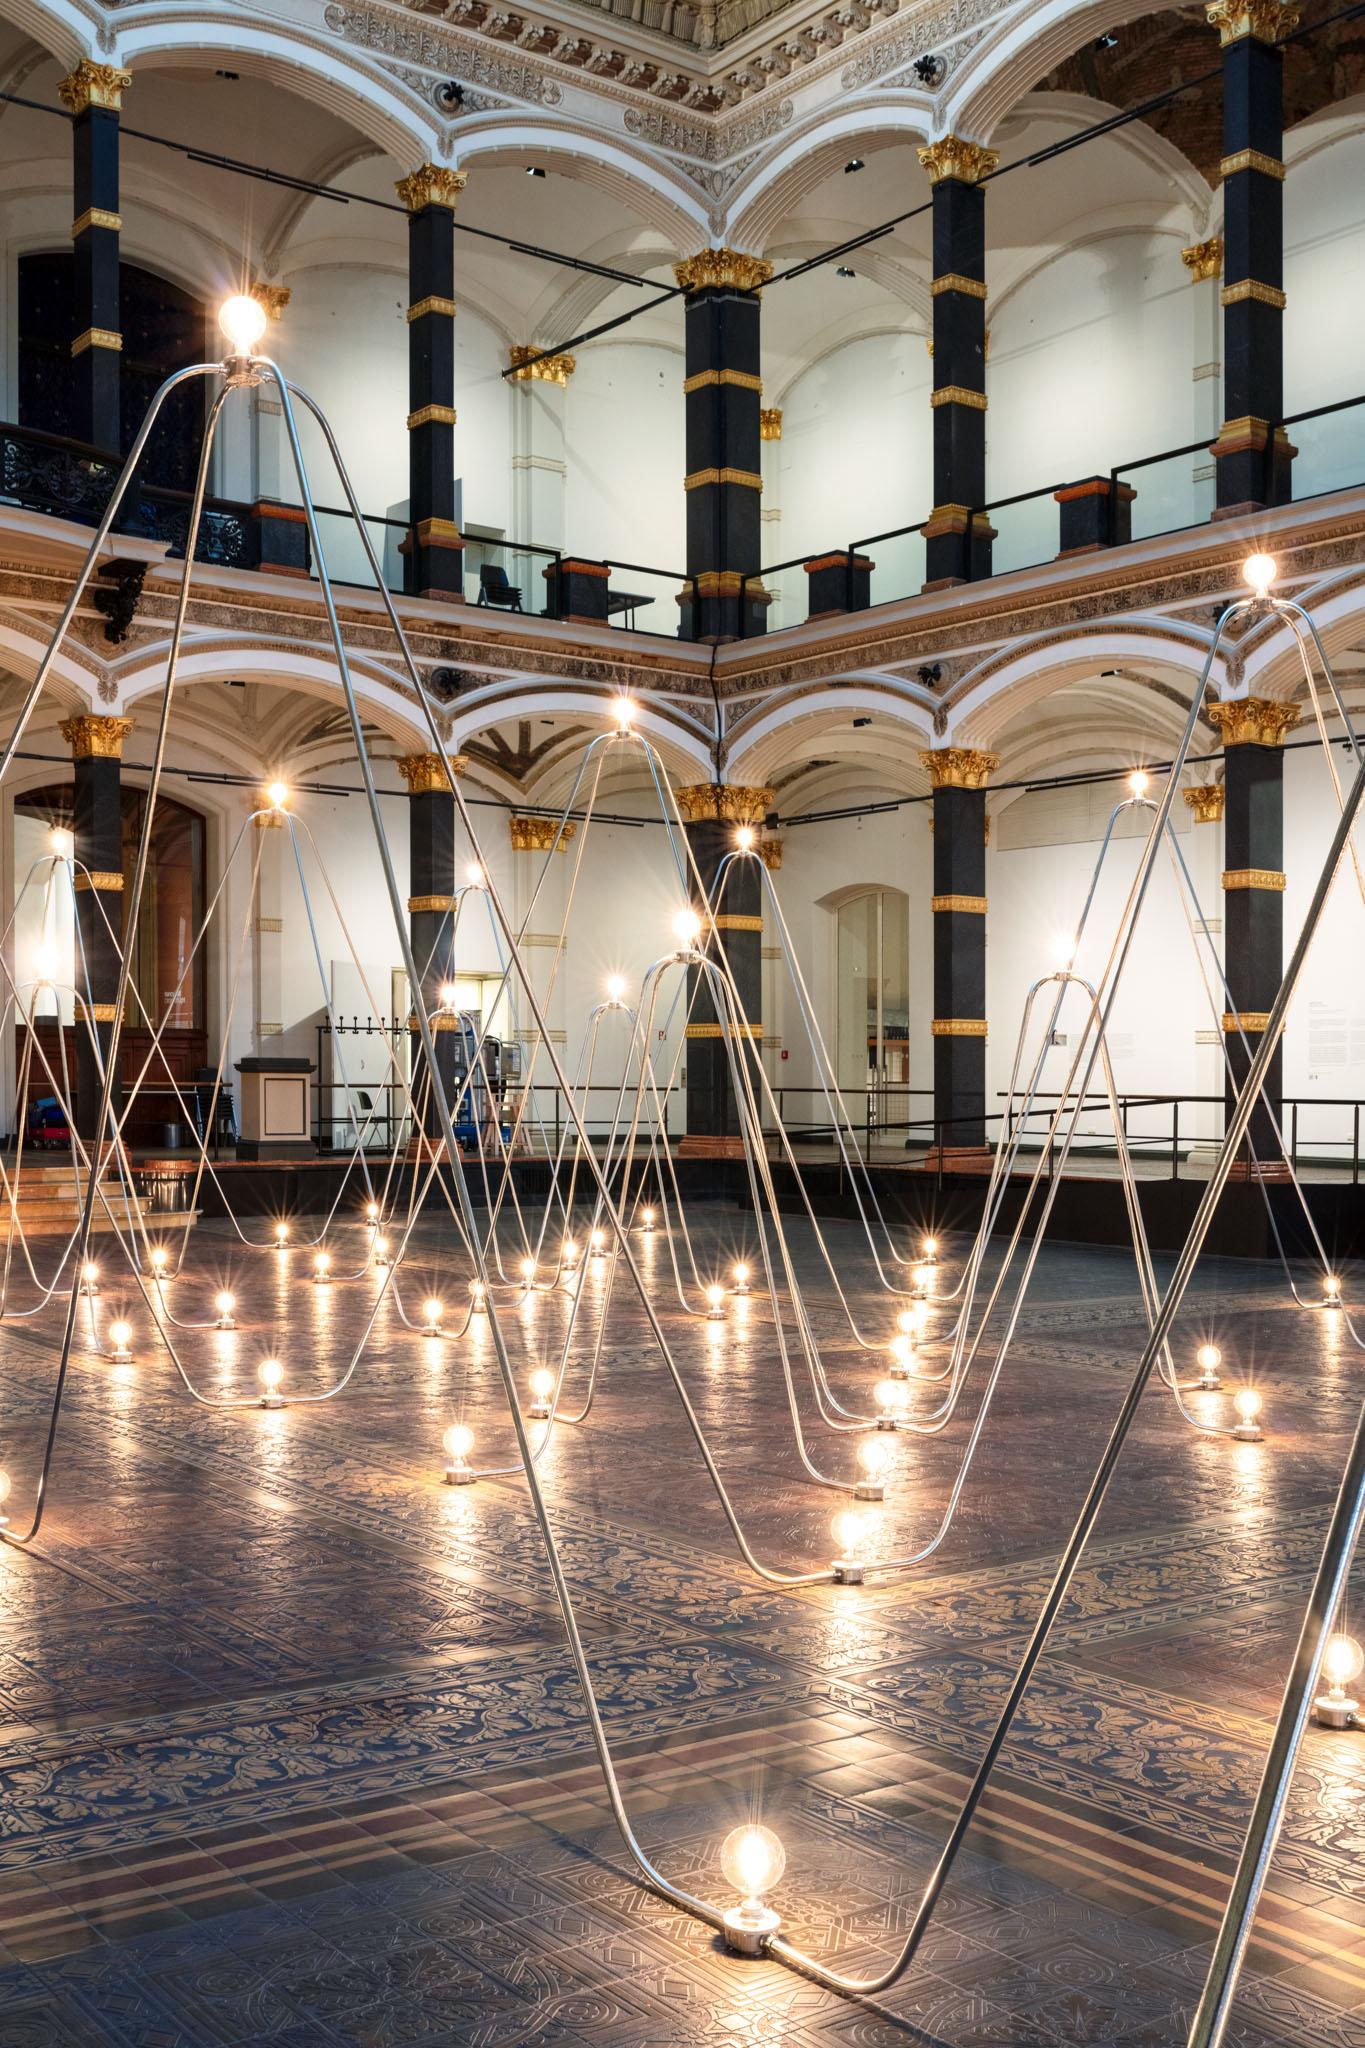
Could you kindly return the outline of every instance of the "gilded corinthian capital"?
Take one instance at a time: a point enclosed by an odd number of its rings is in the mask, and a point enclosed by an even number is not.
[[[454,212],[458,196],[467,183],[466,174],[448,167],[425,163],[396,183],[395,189],[404,206],[414,214],[430,206],[442,206]]]
[[[772,805],[775,793],[771,788],[711,783],[676,788],[675,795],[680,813],[685,822],[692,823],[712,820],[751,825],[759,823]]]
[[[990,752],[960,747],[948,747],[920,752],[920,759],[928,774],[934,789],[954,787],[977,790],[986,788],[990,774],[999,766],[1000,756]]]
[[[82,59],[69,74],[58,81],[58,93],[64,107],[73,115],[83,114],[93,107],[117,112],[121,107],[122,93],[134,82],[131,71],[115,66]]]
[[[1301,17],[1297,11],[1280,0],[1214,0],[1206,9],[1209,24],[1218,29],[1222,47],[1251,36],[1267,44],[1275,43],[1296,28]]]
[[[91,714],[72,717],[61,722],[58,730],[71,748],[73,759],[121,759],[124,744],[135,723],[129,718]]]
[[[773,265],[764,259],[727,248],[709,248],[673,266],[675,279],[684,292],[723,288],[754,291],[773,276]]]
[[[1298,723],[1299,711],[1295,704],[1252,696],[1208,705],[1208,716],[1219,732],[1225,748],[1247,744],[1269,747],[1282,745],[1286,734]]]
[[[467,765],[466,757],[458,754],[450,757],[448,774],[446,758],[437,753],[421,753],[397,758],[396,764],[410,794],[414,796],[435,793],[448,792],[451,788],[450,775],[462,776]]]
[[[949,179],[971,185],[977,184],[996,169],[1000,158],[997,151],[971,141],[951,135],[918,149],[917,154],[933,185]]]
[[[1181,257],[1193,283],[1205,282],[1217,279],[1221,274],[1224,257],[1224,243],[1221,237],[1214,236],[1198,243],[1181,248]]]

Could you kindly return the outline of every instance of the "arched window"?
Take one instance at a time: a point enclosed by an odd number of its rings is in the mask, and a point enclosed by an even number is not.
[[[68,252],[22,255],[18,265],[18,392],[20,424],[63,436],[72,436],[70,347],[73,336],[74,256]],[[120,369],[122,451],[128,451],[156,389],[167,375],[202,358],[206,317],[203,305],[180,287],[135,264],[120,265],[120,323],[123,340]],[[203,388],[196,385],[171,394],[141,469],[144,482],[178,490],[192,489],[203,416]]]

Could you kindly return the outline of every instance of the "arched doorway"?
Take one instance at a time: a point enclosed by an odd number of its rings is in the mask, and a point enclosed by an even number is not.
[[[20,424],[65,437],[72,436],[70,347],[73,335],[74,256],[68,252],[37,252],[18,259],[18,392]],[[181,287],[135,264],[120,264],[120,324],[123,340],[120,362],[122,452],[126,454],[160,383],[173,371],[202,359],[206,324],[205,306]],[[192,488],[203,416],[203,387],[196,385],[171,393],[139,473],[146,484],[187,491]]]
[[[841,1091],[870,1091],[878,1102],[890,1088],[903,1089],[908,1084],[909,934],[909,898],[894,887],[850,890],[831,907],[835,921],[836,1069]],[[884,1122],[884,1102],[874,1118]]]

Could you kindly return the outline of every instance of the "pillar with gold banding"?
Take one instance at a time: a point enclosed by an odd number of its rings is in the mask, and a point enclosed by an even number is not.
[[[1256,1050],[1283,977],[1283,764],[1283,741],[1299,718],[1296,706],[1254,696],[1210,706],[1225,749],[1223,899],[1225,971],[1229,1007],[1222,1020],[1232,1071],[1225,1091],[1230,1108]],[[1286,1178],[1287,1173],[1270,1119],[1279,1117],[1282,1100],[1281,1051],[1277,1049],[1243,1149],[1233,1168],[1234,1177]]]
[[[411,594],[459,602],[463,596],[462,553],[464,543],[455,519],[454,480],[454,319],[454,210],[466,176],[448,167],[424,163],[395,186],[409,216],[409,304],[408,308],[410,529],[402,548],[406,561],[405,585]]]
[[[120,380],[122,339],[120,307],[120,112],[123,92],[132,84],[132,73],[119,67],[84,59],[58,85],[59,96],[72,119],[73,175],[72,241],[74,264],[72,302],[71,429],[75,437],[114,452],[121,447]]]
[[[123,927],[124,878],[122,861],[121,758],[133,722],[128,718],[83,714],[63,721],[59,730],[71,749],[73,768],[73,829],[78,950],[75,964],[77,1064],[76,1129],[84,1139],[95,1138],[103,1070],[115,1018]]]
[[[990,575],[992,531],[982,516],[970,516],[985,502],[986,326],[985,241],[985,199],[982,184],[999,162],[995,150],[950,135],[917,151],[932,187],[933,427],[933,508],[925,527],[927,589]]]
[[[460,1042],[453,1018],[442,1012],[440,990],[454,978],[453,913],[455,885],[455,799],[446,760],[438,753],[420,753],[399,758],[397,765],[408,790],[409,860],[409,929],[412,951],[433,1032],[439,1085],[447,1101],[452,1100]],[[434,1090],[423,1091],[420,1038],[414,1028],[412,1036],[412,1080],[415,1100],[427,1096],[421,1125],[428,1138],[436,1138],[440,1123]],[[456,754],[449,764],[456,774],[463,772],[465,758]]]
[[[714,920],[709,909],[721,863],[736,848],[738,831],[747,826],[757,831],[774,798],[771,789],[714,783],[678,788],[676,798],[707,901],[695,900],[694,907],[703,920],[701,944],[713,958],[723,954],[735,983],[749,1033],[757,1051],[762,1039],[762,914],[760,859],[743,855],[729,865]],[[686,1134],[680,1149],[685,1155],[717,1158],[743,1156],[743,1141],[725,1039],[708,979],[694,969],[690,975],[686,1057]]]
[[[761,465],[760,286],[772,276],[772,266],[762,259],[726,248],[711,248],[675,266],[675,277],[685,293],[686,563],[688,585],[680,597],[681,637],[715,643],[763,632],[769,600],[757,581],[761,562]]]
[[[1283,342],[1283,60],[1276,43],[1298,23],[1298,13],[1280,0],[1216,0],[1206,10],[1221,39],[1224,101],[1221,176],[1224,208],[1223,315],[1223,422],[1213,448],[1216,464],[1216,517],[1233,517],[1290,499],[1293,450],[1279,421],[1284,411]]]
[[[933,939],[934,1141],[928,1164],[971,1170],[988,1160],[986,1118],[986,828],[985,793],[990,773],[998,766],[998,756],[968,747],[943,747],[920,754],[933,788]]]

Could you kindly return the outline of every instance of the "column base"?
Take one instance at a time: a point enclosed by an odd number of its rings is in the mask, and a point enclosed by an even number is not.
[[[742,1160],[745,1156],[744,1140],[740,1136],[697,1134],[689,1134],[682,1138],[678,1147],[679,1158],[730,1159]]]

